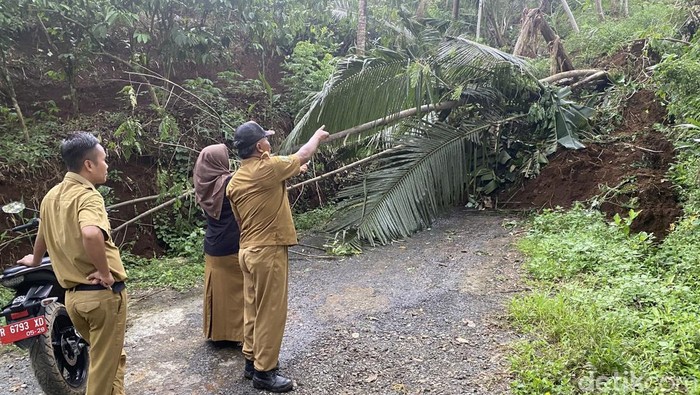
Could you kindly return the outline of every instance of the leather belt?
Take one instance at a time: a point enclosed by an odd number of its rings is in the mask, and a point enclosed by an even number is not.
[[[100,284],[80,284],[70,290],[75,291],[90,291],[109,290],[106,288]],[[114,293],[118,293],[126,288],[126,283],[122,281],[120,282],[116,282],[112,284],[111,288]]]

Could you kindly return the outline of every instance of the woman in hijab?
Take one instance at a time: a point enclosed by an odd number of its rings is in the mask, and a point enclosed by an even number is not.
[[[204,243],[205,263],[205,281],[203,325],[204,336],[210,341],[222,341],[243,342],[243,275],[238,262],[239,238],[239,229],[234,217],[229,200],[225,197],[225,189],[231,177],[227,147],[223,143],[205,147],[200,153],[195,165],[193,175],[196,201],[205,212],[207,226]]]

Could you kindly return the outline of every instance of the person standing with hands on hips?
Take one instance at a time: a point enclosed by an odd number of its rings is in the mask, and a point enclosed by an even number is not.
[[[61,154],[68,170],[62,182],[52,188],[44,197],[40,206],[40,225],[32,254],[26,256],[17,262],[29,266],[37,266],[46,252],[50,254],[53,268],[59,283],[66,291],[66,309],[76,329],[90,345],[87,395],[123,395],[126,355],[123,349],[127,309],[127,297],[124,282],[127,278],[118,249],[111,238],[111,230],[103,198],[94,186],[106,183],[108,166],[106,162],[106,153],[96,137],[86,132],[77,132],[67,137],[61,144]]]
[[[203,331],[206,339],[216,341],[243,342],[243,275],[238,261],[239,241],[239,230],[228,199],[224,193],[231,176],[228,153],[228,149],[224,143],[205,147],[200,153],[194,167],[193,177],[196,201],[206,214],[207,226],[204,243],[205,263],[205,291],[203,309]]]
[[[226,190],[241,231],[239,258],[244,280],[244,342],[242,351],[246,359],[244,377],[252,379],[254,388],[280,393],[293,390],[293,381],[277,373],[278,360],[287,316],[288,286],[288,247],[298,243],[286,188],[285,181],[306,170],[308,162],[322,141],[330,135],[321,127],[295,154],[288,156],[272,156],[268,137],[275,131],[266,131],[255,122],[249,121],[238,127],[234,135],[233,144],[242,160],[240,168],[235,172]]]

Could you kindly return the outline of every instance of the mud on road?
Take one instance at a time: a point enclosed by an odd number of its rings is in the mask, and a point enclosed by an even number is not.
[[[296,394],[507,394],[510,380],[506,355],[508,345],[514,338],[505,321],[505,303],[520,291],[519,276],[520,259],[512,244],[515,238],[504,224],[512,224],[515,219],[494,214],[457,209],[436,222],[433,227],[403,242],[367,249],[360,256],[335,260],[325,260],[308,257],[319,252],[298,246],[293,249],[308,255],[290,254],[289,315],[280,358],[281,372],[296,380]],[[260,394],[242,375],[244,361],[239,348],[211,344],[201,337],[202,287],[183,293],[168,291],[131,291],[126,345],[127,359],[126,389],[128,394]],[[5,394],[41,394],[30,370],[27,354],[15,349],[0,355],[0,380]]]

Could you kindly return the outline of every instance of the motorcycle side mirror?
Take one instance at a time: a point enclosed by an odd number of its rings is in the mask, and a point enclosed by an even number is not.
[[[22,212],[26,207],[24,203],[22,202],[16,201],[5,205],[1,208],[3,212],[7,213],[8,214],[16,214]]]

